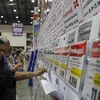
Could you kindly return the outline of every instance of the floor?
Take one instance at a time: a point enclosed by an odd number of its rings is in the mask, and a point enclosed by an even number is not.
[[[28,86],[28,80],[24,80],[22,81],[18,81],[17,83],[18,87],[16,91],[17,93],[17,95],[16,100],[32,100],[31,96],[32,98],[31,93],[31,87]],[[24,68],[26,72],[27,70],[28,62],[25,60],[25,63]]]

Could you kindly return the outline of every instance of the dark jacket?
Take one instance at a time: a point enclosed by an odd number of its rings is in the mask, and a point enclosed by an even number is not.
[[[16,81],[14,79],[15,72],[14,71],[6,70],[5,71],[4,62],[4,57],[2,57],[2,59],[0,61],[0,100],[16,100],[16,91],[15,87],[16,85]]]

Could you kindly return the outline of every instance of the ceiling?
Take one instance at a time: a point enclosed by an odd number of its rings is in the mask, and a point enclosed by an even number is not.
[[[37,7],[38,3],[38,0],[35,0],[34,4],[33,2],[32,4],[31,0],[13,0],[13,2],[11,2],[8,0],[0,0],[0,20],[0,24],[3,24],[12,25],[13,22],[18,22],[19,20],[21,24],[22,23],[25,25],[29,25],[33,24],[29,22],[32,22],[32,18],[30,17],[33,17],[33,13],[31,13],[31,9],[32,11],[36,5]],[[17,12],[14,12],[14,8],[16,11]],[[1,17],[2,15],[3,17],[2,19]],[[14,5],[10,5],[13,4],[14,3]],[[18,16],[18,18],[15,17]]]

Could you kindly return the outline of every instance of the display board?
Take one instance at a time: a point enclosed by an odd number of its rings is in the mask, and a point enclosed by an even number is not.
[[[44,80],[46,80],[49,85],[54,86],[55,91],[63,97],[63,99],[59,98],[59,96],[53,92],[55,98],[55,99],[62,100],[99,100],[100,98],[100,79],[99,58],[100,56],[99,51],[100,39],[96,39],[100,36],[100,14],[99,12],[100,8],[100,4],[99,0],[69,0],[71,1],[65,0],[53,0],[52,6],[50,11],[46,19],[40,29],[38,36],[38,41],[37,43],[39,51],[38,59],[38,63],[48,69],[48,73],[43,74]],[[49,100],[43,93],[44,98],[40,100]],[[42,89],[45,90],[43,86],[42,85]],[[54,99],[54,98],[50,99],[50,100]],[[48,85],[45,86],[48,87]]]

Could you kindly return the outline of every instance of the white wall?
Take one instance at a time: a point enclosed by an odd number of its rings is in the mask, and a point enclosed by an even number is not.
[[[33,33],[32,30],[32,26],[24,26],[23,29],[23,36],[13,36],[12,33],[12,25],[0,25],[0,32],[1,32],[3,36],[5,36],[10,40],[11,44],[11,46],[24,46],[25,48],[26,51],[26,33]]]

